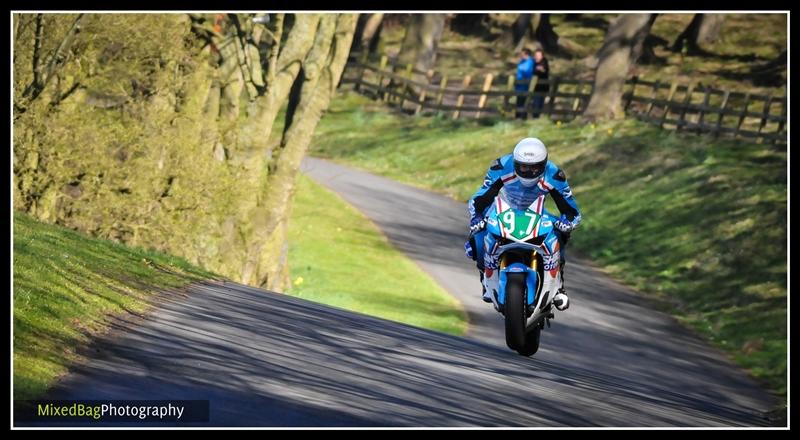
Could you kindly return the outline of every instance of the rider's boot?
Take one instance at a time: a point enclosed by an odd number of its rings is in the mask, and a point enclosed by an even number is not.
[[[561,284],[556,294],[553,299],[553,303],[558,310],[561,311],[566,310],[569,306],[569,298],[565,292],[563,270],[565,261],[561,260],[560,271],[560,282]]]
[[[482,274],[483,290],[483,301],[488,303],[492,303],[493,299],[492,295],[499,289],[499,271],[495,269],[486,268],[483,276]]]

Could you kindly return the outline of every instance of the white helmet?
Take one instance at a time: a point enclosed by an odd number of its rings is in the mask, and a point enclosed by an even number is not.
[[[536,138],[523,138],[515,147],[513,152],[514,166],[514,171],[523,186],[529,187],[535,185],[544,174],[548,156],[547,150],[543,142]]]

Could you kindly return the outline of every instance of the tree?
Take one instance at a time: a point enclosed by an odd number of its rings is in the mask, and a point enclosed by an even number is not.
[[[465,35],[483,35],[488,31],[487,22],[489,18],[489,14],[471,13],[465,13],[461,14],[456,14],[450,23],[450,28],[455,32]]]
[[[666,64],[666,59],[657,56],[654,50],[654,46],[659,45],[665,46],[667,41],[652,34],[648,30],[648,33],[643,41],[637,43],[634,47],[631,58],[637,62],[643,64]],[[652,26],[659,15],[660,14],[652,14],[650,18],[649,28],[652,29]]]
[[[290,203],[298,170],[307,150],[316,126],[334,94],[347,60],[356,22],[355,14],[325,14],[322,19],[314,44],[304,59],[302,66],[302,81],[299,94],[292,97],[295,110],[290,122],[286,124],[272,168],[273,172],[267,176],[267,185],[261,186],[262,203],[253,212],[255,223],[265,235],[258,236],[259,240],[251,241],[249,258],[246,264],[243,278],[256,281],[257,285],[273,288],[284,286],[288,280],[288,222]]]
[[[16,14],[14,50],[14,207],[46,221],[55,222],[107,238],[172,253],[242,283],[278,289],[288,282],[286,235],[289,203],[298,167],[318,120],[327,105],[343,70],[355,30],[356,14],[71,14]],[[285,103],[288,108],[283,132],[273,134],[274,121]]]
[[[359,51],[366,49],[371,54],[376,53],[383,24],[384,13],[376,13],[368,15],[363,15],[359,17],[358,24],[356,28],[354,42],[351,51]]]
[[[444,28],[445,14],[411,14],[405,33],[397,61],[399,65],[404,66],[409,63],[413,64],[414,69],[424,72],[434,67],[436,59],[438,46]]]
[[[550,21],[550,14],[519,14],[519,15],[509,30],[501,39],[502,44],[514,47],[514,52],[519,52],[527,44],[535,46],[543,49],[547,52],[554,52],[568,55],[582,51],[582,47],[567,39],[560,37],[555,31]]]
[[[507,33],[506,32],[505,43],[514,48],[514,52],[518,54],[526,44],[535,40],[535,30],[541,14],[527,14],[523,13],[518,15],[518,16]]]
[[[540,14],[540,18],[537,27],[536,25],[535,38],[546,52],[555,52],[559,50],[559,36],[554,30],[550,21],[550,14]]]
[[[689,53],[699,53],[703,52],[702,46],[708,44],[713,43],[718,37],[725,19],[725,14],[695,14],[687,27],[677,37],[671,47],[671,50],[675,52],[681,52],[685,47]]]
[[[643,44],[655,18],[655,14],[622,14],[611,23],[603,44],[596,56],[598,63],[596,68],[593,92],[583,114],[586,119],[596,119],[619,118],[624,116],[621,101],[624,83],[629,71],[636,62],[636,58],[642,51],[635,49]]]

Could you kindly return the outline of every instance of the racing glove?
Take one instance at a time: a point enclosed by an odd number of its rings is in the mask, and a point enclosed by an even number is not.
[[[572,222],[568,220],[566,216],[562,214],[554,223],[554,227],[560,231],[564,233],[568,233],[572,231],[575,227]]]
[[[470,230],[473,234],[474,233],[481,231],[485,227],[486,223],[484,218],[478,217],[473,217],[470,222]]]

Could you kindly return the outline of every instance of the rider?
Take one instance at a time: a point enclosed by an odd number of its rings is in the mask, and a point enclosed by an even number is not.
[[[489,169],[482,185],[469,201],[468,206],[470,217],[470,238],[465,244],[465,250],[468,257],[476,260],[483,285],[483,301],[492,302],[491,295],[493,291],[497,291],[499,284],[497,249],[496,240],[483,230],[485,226],[485,215],[501,188],[505,188],[505,193],[509,200],[520,205],[529,206],[541,196],[551,194],[561,214],[554,224],[559,241],[561,274],[561,285],[553,301],[557,309],[564,310],[569,307],[569,299],[565,291],[563,281],[564,249],[572,231],[581,221],[581,215],[563,171],[548,159],[548,152],[542,141],[536,138],[524,138],[516,145],[512,153],[496,159]]]

